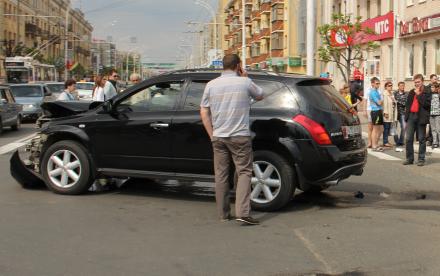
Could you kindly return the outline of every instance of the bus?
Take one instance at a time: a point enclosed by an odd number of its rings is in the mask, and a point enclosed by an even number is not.
[[[57,71],[54,65],[43,64],[35,60],[31,57],[25,57],[17,56],[15,57],[6,57],[5,62],[5,67],[7,78],[8,83],[21,83],[44,82],[57,81],[58,77],[57,75]]]

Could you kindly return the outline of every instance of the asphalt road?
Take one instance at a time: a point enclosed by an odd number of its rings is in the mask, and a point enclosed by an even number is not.
[[[208,183],[195,183],[130,181],[120,189],[81,196],[58,196],[46,190],[23,190],[9,175],[9,152],[0,156],[0,275],[315,275],[440,275],[440,154],[430,154],[427,167],[402,166],[403,153],[385,152],[385,156],[370,156],[364,175],[360,177],[352,177],[320,195],[309,196],[299,193],[284,210],[274,213],[254,213],[262,222],[261,226],[247,227],[234,222],[221,223],[216,218],[212,185]],[[34,131],[30,125],[17,132],[8,132],[0,137],[0,147],[29,136]],[[353,196],[358,190],[364,194],[362,199]]]

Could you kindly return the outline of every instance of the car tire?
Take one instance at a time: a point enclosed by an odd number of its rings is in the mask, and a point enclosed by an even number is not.
[[[251,187],[251,203],[252,209],[260,211],[275,211],[285,206],[293,197],[296,186],[296,176],[292,164],[289,164],[288,161],[278,154],[270,151],[254,151],[253,175]],[[269,174],[270,170],[273,172]]]
[[[86,149],[78,142],[66,140],[68,141],[62,141],[52,144],[44,153],[41,164],[41,171],[47,187],[52,191],[59,194],[68,195],[79,195],[87,192],[93,183],[94,179],[89,158]]]
[[[21,116],[17,116],[17,120],[15,124],[11,126],[11,130],[17,131],[21,126]]]
[[[303,190],[304,193],[309,194],[318,194],[327,189],[331,186],[329,185],[324,184],[320,185],[314,185],[310,184],[308,187]]]

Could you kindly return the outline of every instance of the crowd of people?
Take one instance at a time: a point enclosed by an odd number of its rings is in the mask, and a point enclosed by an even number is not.
[[[94,77],[94,81],[95,85],[93,89],[92,100],[98,102],[103,102],[116,96],[120,92],[118,88],[117,82],[119,78],[118,72],[114,68],[105,75],[98,75]],[[76,88],[76,81],[73,79],[69,79],[65,81],[65,89],[63,93],[61,93],[57,99],[59,101],[72,101],[79,100],[75,94]],[[139,83],[141,80],[140,74],[134,73],[130,77],[130,81],[132,85]]]
[[[362,94],[363,89],[354,82],[349,85],[344,84],[340,90],[341,96],[351,105],[357,109],[357,103],[364,102],[365,115],[368,119],[368,148],[379,152],[389,149],[395,148],[396,151],[402,152],[404,146],[406,151],[406,158],[404,165],[414,164],[414,136],[419,141],[418,159],[417,166],[425,166],[426,145],[431,145],[433,149],[438,148],[440,144],[440,84],[438,81],[438,76],[434,74],[430,75],[429,85],[424,85],[424,78],[422,74],[417,74],[413,77],[414,87],[409,92],[405,91],[405,82],[399,82],[396,90],[393,90],[393,82],[386,81],[382,90],[380,80],[376,77],[371,78],[371,87]],[[393,145],[389,139],[390,135],[395,140]],[[382,143],[380,146],[380,139],[382,136]]]

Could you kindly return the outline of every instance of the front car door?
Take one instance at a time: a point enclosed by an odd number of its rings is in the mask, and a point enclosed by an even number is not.
[[[114,112],[107,114],[98,114],[96,120],[88,130],[96,152],[98,167],[103,168],[121,170],[150,171],[151,172],[158,171],[173,172],[171,150],[170,129],[176,104],[180,99],[184,84],[183,80],[171,80],[149,85],[119,100],[114,103]]]
[[[1,101],[0,105],[1,111],[0,110],[2,123],[3,126],[7,126],[11,124],[13,120],[13,117],[11,108],[8,95],[7,94],[7,89],[5,88],[0,88],[1,97]]]

